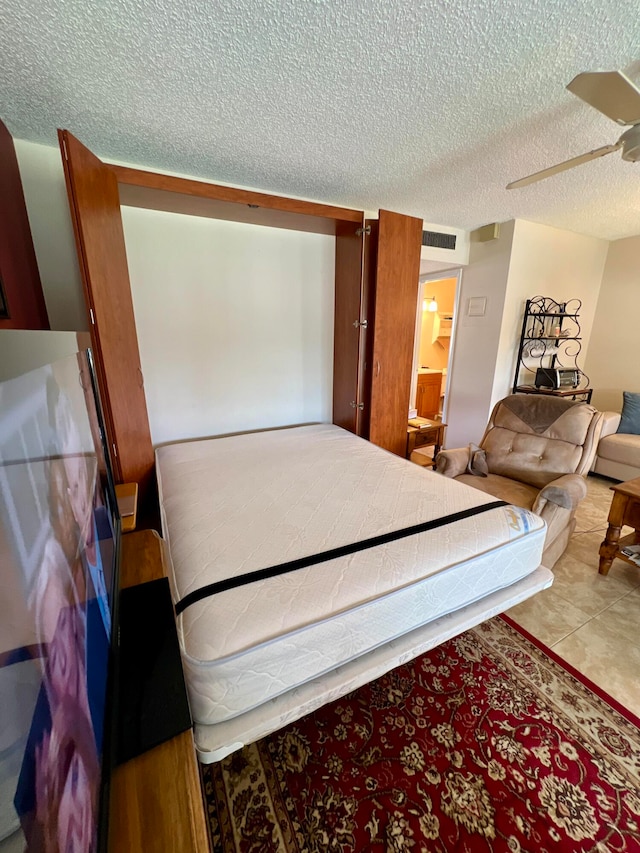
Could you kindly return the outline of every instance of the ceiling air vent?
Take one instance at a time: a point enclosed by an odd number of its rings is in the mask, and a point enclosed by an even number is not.
[[[422,246],[428,246],[442,249],[455,250],[456,246],[456,235],[431,231],[422,231]]]

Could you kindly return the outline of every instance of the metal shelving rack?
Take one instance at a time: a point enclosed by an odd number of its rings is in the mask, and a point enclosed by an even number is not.
[[[589,386],[589,378],[578,365],[582,342],[579,314],[582,303],[580,299],[573,299],[566,302],[558,302],[547,296],[536,296],[526,301],[513,384],[512,393],[534,393],[583,399],[590,403],[592,390]],[[577,371],[578,385],[559,389],[539,388],[532,384],[521,383],[520,379],[522,372],[534,374],[539,367],[552,368],[569,368]]]

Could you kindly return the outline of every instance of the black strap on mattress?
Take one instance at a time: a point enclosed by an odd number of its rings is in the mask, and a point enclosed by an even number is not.
[[[348,545],[343,546],[291,561],[251,572],[206,585],[184,596],[175,606],[176,615],[180,614],[189,606],[209,596],[254,582],[267,579],[351,554],[434,529],[497,508],[508,505],[505,501],[498,500],[457,512],[435,519],[405,528],[393,531]]]

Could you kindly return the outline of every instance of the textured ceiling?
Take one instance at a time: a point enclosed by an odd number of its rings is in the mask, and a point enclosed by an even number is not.
[[[66,127],[102,157],[287,194],[372,210],[383,207],[421,217],[431,223],[466,228],[517,217],[612,239],[640,233],[640,164],[625,163],[618,152],[520,190],[505,191],[505,183],[615,140],[622,129],[566,91],[564,85],[583,70],[623,69],[636,81],[640,76],[640,17],[637,0],[395,0],[19,0],[2,0],[0,39],[0,116],[16,138],[56,145],[55,128]]]

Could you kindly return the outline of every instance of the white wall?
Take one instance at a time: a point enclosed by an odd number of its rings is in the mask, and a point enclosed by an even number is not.
[[[592,403],[601,410],[621,411],[623,391],[640,392],[640,333],[638,319],[640,315],[640,236],[635,236],[610,243],[585,366],[594,390]]]
[[[35,252],[50,324],[52,330],[87,330],[86,313],[60,152],[58,148],[15,139],[15,144]]]
[[[462,272],[462,283],[451,366],[450,392],[447,411],[447,447],[463,446],[480,440],[494,404],[511,392],[526,299],[538,295],[549,296],[559,302],[576,298],[581,300],[580,317],[582,344],[582,355],[577,364],[590,374],[585,364],[609,243],[602,240],[522,220],[502,224],[499,239],[483,243],[471,242],[470,263]],[[483,296],[487,300],[485,317],[468,316],[469,297]]]
[[[69,356],[77,352],[79,348],[77,337],[75,333],[43,330],[22,330],[0,329],[0,381],[5,381]]]
[[[516,220],[509,266],[508,280],[490,406],[511,392],[515,371],[518,347],[526,299],[537,295],[548,296],[557,302],[581,299],[579,323],[582,349],[578,359],[578,367],[586,371],[585,362],[609,243],[603,240],[523,220]],[[533,374],[522,371],[520,378],[521,383],[532,383]]]
[[[155,445],[172,440],[311,421],[331,421],[332,390],[335,241],[334,237],[123,207],[123,221],[152,439]]]
[[[514,226],[514,221],[502,224],[499,239],[484,243],[471,243],[469,265],[462,270],[457,308],[455,333],[449,367],[449,391],[447,403],[447,423],[446,446],[450,448],[465,446],[471,441],[478,442],[483,435],[491,408],[491,400],[507,285]],[[483,297],[487,302],[484,316],[469,316],[469,300],[473,297]]]

